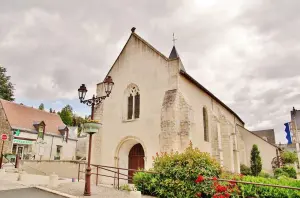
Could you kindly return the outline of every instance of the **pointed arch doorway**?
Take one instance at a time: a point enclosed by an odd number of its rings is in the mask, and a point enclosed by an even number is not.
[[[128,169],[136,169],[134,170],[140,169],[144,169],[145,163],[144,159],[145,155],[144,150],[141,144],[139,143],[137,144],[135,144],[130,150],[128,157]],[[129,170],[128,173],[129,178],[132,178],[135,172],[136,171]],[[132,183],[131,179],[129,182],[130,183]]]

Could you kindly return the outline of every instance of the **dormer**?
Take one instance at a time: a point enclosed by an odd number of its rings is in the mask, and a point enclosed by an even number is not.
[[[67,143],[69,135],[69,130],[67,126],[60,126],[59,125],[58,130],[63,138],[63,141],[64,139]]]
[[[45,127],[46,125],[44,121],[35,121],[34,120],[33,125],[38,133],[38,138],[40,138],[44,139],[45,129]]]

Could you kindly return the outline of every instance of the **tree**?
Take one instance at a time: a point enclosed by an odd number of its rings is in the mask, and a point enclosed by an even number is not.
[[[14,87],[10,80],[11,77],[6,75],[6,68],[5,68],[0,65],[0,98],[10,101],[14,101]]]
[[[298,158],[296,153],[295,152],[285,151],[280,154],[280,155],[282,159],[284,165],[285,164],[292,164],[298,161]]]
[[[250,167],[252,175],[257,176],[258,176],[262,169],[262,163],[260,155],[260,150],[259,152],[258,148],[256,144],[254,144],[251,151],[251,159],[250,163],[251,165]]]
[[[71,106],[70,105],[66,105],[60,112],[57,113],[59,114],[61,118],[65,125],[66,124],[68,126],[72,126],[73,120],[73,110]]]
[[[84,122],[85,123],[87,119],[76,115],[73,115],[73,121],[72,126],[77,126],[78,128],[78,134],[76,135],[80,136],[83,126]]]
[[[44,104],[42,102],[39,106],[40,111],[41,110],[44,110]]]

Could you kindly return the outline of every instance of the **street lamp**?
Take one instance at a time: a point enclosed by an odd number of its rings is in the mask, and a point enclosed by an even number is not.
[[[80,102],[89,106],[91,106],[91,120],[93,120],[94,116],[94,106],[100,104],[107,96],[108,98],[112,90],[114,83],[111,77],[109,76],[107,76],[103,82],[105,90],[106,95],[105,96],[95,97],[95,95],[90,99],[88,99],[84,100],[86,95],[87,91],[85,84],[82,84],[78,90],[78,94]],[[89,141],[88,158],[88,162],[86,170],[85,180],[85,184],[84,195],[86,196],[90,196],[91,194],[90,187],[91,169],[90,165],[91,157],[91,152],[92,138],[93,132],[89,133]]]

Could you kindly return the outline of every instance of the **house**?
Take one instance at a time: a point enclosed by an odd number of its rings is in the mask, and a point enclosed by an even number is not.
[[[192,142],[194,146],[204,152],[208,152],[214,158],[228,171],[239,173],[241,163],[250,166],[250,154],[253,144],[257,144],[262,157],[263,169],[267,172],[273,172],[271,163],[276,154],[278,147],[249,131],[244,127],[245,123],[233,110],[188,74],[182,62],[175,46],[173,46],[169,57],[165,56],[137,34],[134,27],[131,34],[120,54],[110,69],[107,75],[111,76],[115,84],[112,92],[108,98],[95,109],[94,119],[102,121],[102,126],[98,134],[93,135],[92,154],[92,163],[123,168],[136,169],[141,168],[150,169],[153,163],[152,157],[158,152],[168,152],[175,151],[182,152]],[[98,83],[97,88],[97,96],[104,96],[104,91],[103,83]],[[102,183],[112,183],[111,178],[101,178]],[[124,170],[123,174],[133,175],[132,173]]]
[[[77,140],[69,133],[69,129],[62,121],[59,115],[30,107],[0,99],[0,134],[4,133],[9,136],[9,140],[5,141],[4,146],[4,153],[8,153],[19,154],[22,159],[63,160],[70,160],[75,159],[75,155]]]

